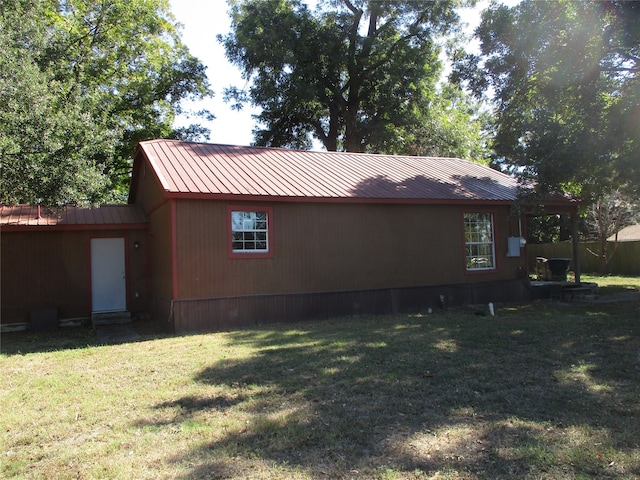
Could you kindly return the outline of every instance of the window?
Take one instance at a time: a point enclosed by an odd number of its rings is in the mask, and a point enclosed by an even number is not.
[[[251,254],[259,254],[261,255],[270,253],[269,238],[269,217],[270,213],[268,209],[251,211],[238,210],[231,208],[230,212],[231,238],[230,238],[232,254],[238,254],[242,255]]]
[[[490,213],[464,213],[464,220],[466,257],[466,268],[470,271],[486,270],[495,269],[495,253],[493,227],[493,215]]]

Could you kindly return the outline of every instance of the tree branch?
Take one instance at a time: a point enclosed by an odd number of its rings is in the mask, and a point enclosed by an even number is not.
[[[423,23],[427,12],[422,12],[418,19],[413,23],[409,29],[409,33],[402,36],[391,45],[383,56],[381,60],[375,63],[368,68],[362,73],[368,74],[376,70],[387,63],[392,56],[396,49],[403,43],[419,35],[414,31],[421,23]]]
[[[343,2],[347,7],[355,16],[359,11],[361,15],[362,13],[362,11],[357,8],[352,4],[350,0],[343,0]]]

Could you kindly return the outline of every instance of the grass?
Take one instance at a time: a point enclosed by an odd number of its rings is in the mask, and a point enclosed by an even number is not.
[[[605,295],[615,293],[619,293],[636,292],[640,291],[640,279],[636,277],[630,277],[610,275],[603,276],[591,274],[583,274],[581,277],[581,281],[586,282],[594,282],[598,284],[600,294]]]
[[[377,479],[640,479],[640,302],[622,303],[577,303],[543,302],[527,305],[497,307],[496,317],[478,316],[472,308],[430,314],[351,318],[264,327],[205,335],[175,336],[158,335],[140,325],[143,341],[116,345],[97,345],[94,332],[83,328],[53,332],[3,334],[0,361],[0,476],[7,478],[220,479],[229,478],[300,479],[332,478]],[[640,279],[624,279],[623,284],[640,288]]]

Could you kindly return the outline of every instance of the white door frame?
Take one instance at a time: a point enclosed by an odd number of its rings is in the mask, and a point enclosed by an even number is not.
[[[90,239],[91,291],[91,312],[111,312],[127,310],[127,289],[125,247],[126,243],[124,237],[96,237]]]

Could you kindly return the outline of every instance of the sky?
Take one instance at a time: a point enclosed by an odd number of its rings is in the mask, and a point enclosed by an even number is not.
[[[193,103],[184,103],[185,110],[195,110],[208,109],[217,117],[209,123],[199,119],[188,119],[180,116],[176,122],[176,126],[184,126],[190,123],[200,123],[211,130],[210,143],[237,145],[248,145],[252,143],[254,122],[251,116],[257,110],[246,107],[241,111],[234,111],[223,99],[223,89],[232,85],[240,87],[245,84],[238,69],[227,61],[222,45],[215,39],[218,34],[227,34],[230,29],[230,20],[228,14],[228,6],[225,0],[171,0],[171,9],[178,22],[182,24],[182,39],[189,49],[207,68],[207,74],[211,87],[215,94],[213,98]],[[472,31],[479,20],[479,11],[488,2],[481,2],[475,11],[468,11],[462,14],[463,20],[469,24]]]
[[[251,116],[252,110],[246,107],[241,112],[233,111],[229,105],[223,101],[223,89],[231,85],[242,86],[244,82],[238,69],[227,61],[221,44],[217,41],[216,35],[229,33],[230,21],[227,13],[228,6],[225,0],[171,0],[171,9],[178,22],[183,25],[182,40],[193,54],[207,67],[207,75],[215,96],[195,104],[184,102],[185,108],[195,110],[208,109],[217,117],[211,122],[205,122],[199,119],[191,119],[179,118],[176,123],[180,126],[192,123],[201,123],[211,130],[210,143],[237,145],[248,145],[252,143],[254,122]]]

